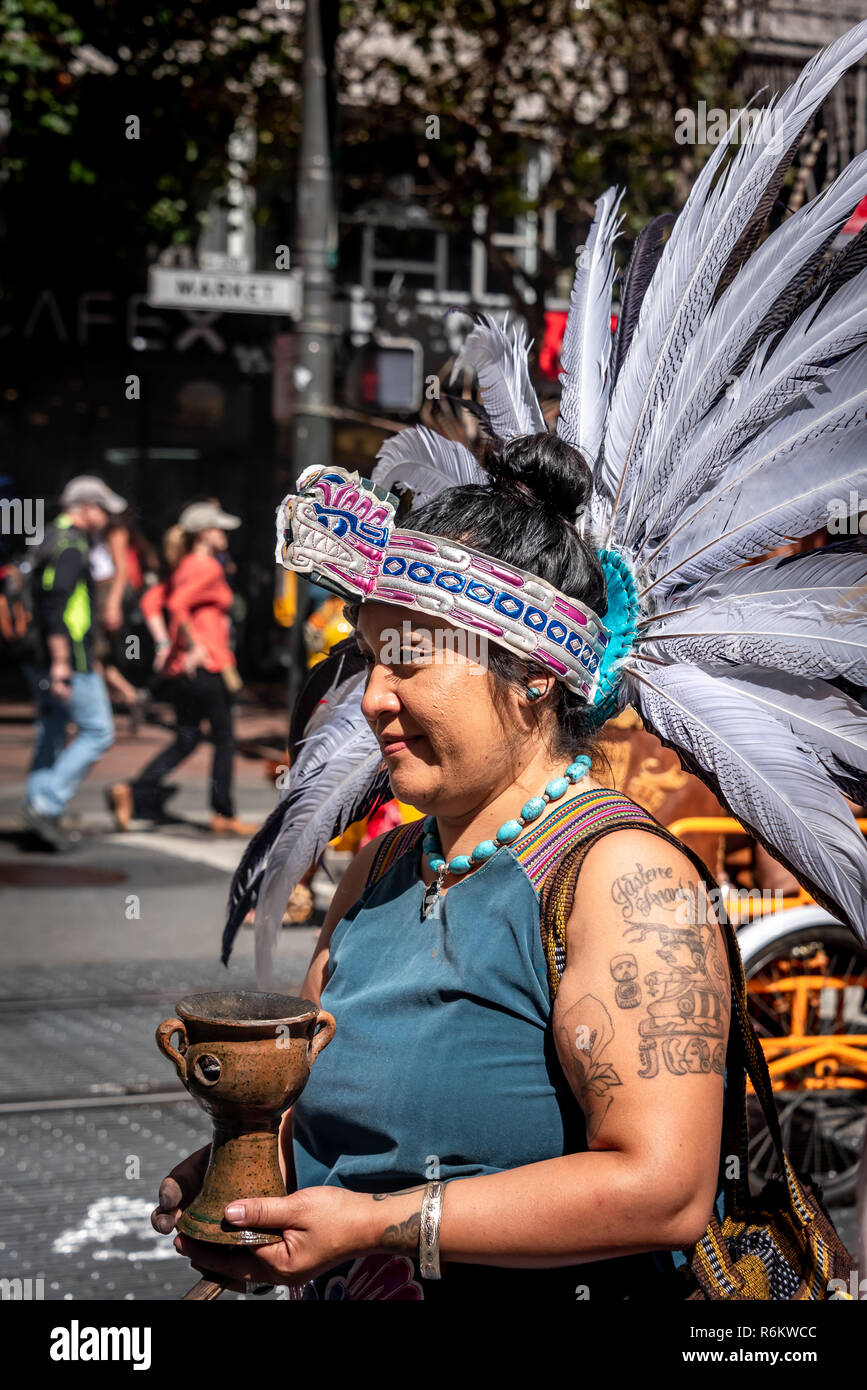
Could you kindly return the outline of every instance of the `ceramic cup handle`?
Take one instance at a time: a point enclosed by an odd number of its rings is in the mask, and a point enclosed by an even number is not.
[[[182,1082],[186,1085],[187,1079],[185,1052],[188,1046],[188,1042],[184,1023],[176,1017],[163,1020],[156,1030],[156,1040],[159,1047],[163,1052],[174,1064]],[[180,1053],[172,1044],[171,1038],[176,1033],[180,1033],[182,1038]]]
[[[314,1061],[321,1051],[333,1038],[336,1028],[336,1022],[332,1014],[324,1010],[318,1010],[316,1027],[322,1030],[315,1033],[312,1042],[311,1060]]]

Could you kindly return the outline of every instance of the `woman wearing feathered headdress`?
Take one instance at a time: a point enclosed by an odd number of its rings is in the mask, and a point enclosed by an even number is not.
[[[223,1254],[182,1239],[180,1249],[228,1281],[284,1282],[324,1298],[653,1297],[678,1281],[686,1253],[714,1259],[709,1223],[720,1213],[724,1100],[742,1086],[743,1064],[730,1039],[750,1040],[740,1009],[740,962],[730,929],[716,920],[707,872],[632,801],[601,788],[593,776],[593,731],[628,702],[774,856],[864,938],[867,852],[841,791],[861,799],[867,754],[863,711],[831,682],[865,683],[864,555],[846,548],[748,565],[781,541],[816,530],[833,498],[867,484],[867,279],[861,247],[827,258],[835,236],[867,188],[867,155],[755,248],[799,135],[840,74],[867,51],[866,23],[814,59],[794,87],[762,115],[724,168],[725,145],[716,149],[664,244],[659,220],[639,239],[625,285],[614,349],[608,332],[618,197],[605,193],[578,267],[563,349],[564,389],[556,435],[548,432],[528,377],[525,341],[482,320],[469,336],[459,365],[476,369],[491,440],[481,458],[419,426],[385,444],[371,482],[329,467],[307,468],[278,512],[278,559],[346,597],[364,671],[335,653],[328,715],[299,747],[284,800],[252,844],[235,880],[223,954],[255,898],[259,982],[271,984],[273,945],[286,897],[334,834],[392,794],[424,811],[424,821],[386,833],[360,851],[335,892],[302,992],[334,1013],[338,1028],[285,1127],[291,1197],[233,1202],[226,1220],[284,1229],[283,1245]],[[201,1153],[171,1175],[156,1222],[168,1227],[201,1180]],[[763,1297],[791,1297],[804,1273],[768,1256]],[[399,526],[392,483],[411,488],[414,508]],[[822,1297],[819,1268],[803,1297]]]

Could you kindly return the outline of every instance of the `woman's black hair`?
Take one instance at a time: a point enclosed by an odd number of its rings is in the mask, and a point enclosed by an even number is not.
[[[492,480],[489,486],[469,485],[450,488],[396,521],[402,527],[455,540],[532,573],[591,608],[601,619],[608,609],[604,572],[594,550],[585,542],[571,519],[587,504],[592,487],[591,473],[581,453],[554,434],[544,432],[518,438],[507,444],[488,444],[479,461]],[[554,687],[555,734],[548,751],[551,757],[567,756],[587,747],[595,730],[586,701],[557,680]],[[549,669],[512,653],[495,641],[487,646],[487,662],[493,676],[493,699],[502,708],[497,689],[510,685],[524,691],[538,677],[552,674]],[[539,707],[533,705],[540,731],[544,724]]]

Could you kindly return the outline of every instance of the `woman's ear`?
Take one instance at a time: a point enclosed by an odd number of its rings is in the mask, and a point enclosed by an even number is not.
[[[524,693],[524,701],[528,704],[538,704],[550,695],[555,683],[554,678],[544,677],[536,677],[528,681]]]

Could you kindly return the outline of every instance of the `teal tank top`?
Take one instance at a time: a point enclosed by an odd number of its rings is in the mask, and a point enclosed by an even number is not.
[[[506,847],[440,898],[430,916],[421,922],[421,821],[394,829],[383,841],[362,896],[336,925],[330,940],[329,976],[320,1001],[337,1019],[336,1037],[319,1056],[293,1112],[294,1157],[299,1188],[335,1184],[360,1192],[392,1192],[437,1177],[444,1180],[493,1173],[587,1149],[584,1117],[558,1062],[550,1025],[551,1001],[540,924],[539,888],[546,874],[558,863],[589,815],[605,816],[613,795],[591,791],[569,801],[514,845]],[[383,1255],[352,1261],[306,1285],[304,1297],[333,1299],[464,1300],[513,1294],[570,1299],[656,1297],[672,1273],[672,1258],[645,1254],[555,1269],[525,1270],[447,1263],[440,1281],[421,1281],[414,1258]],[[632,802],[638,821],[652,819]],[[624,799],[616,795],[617,811],[623,816]]]

